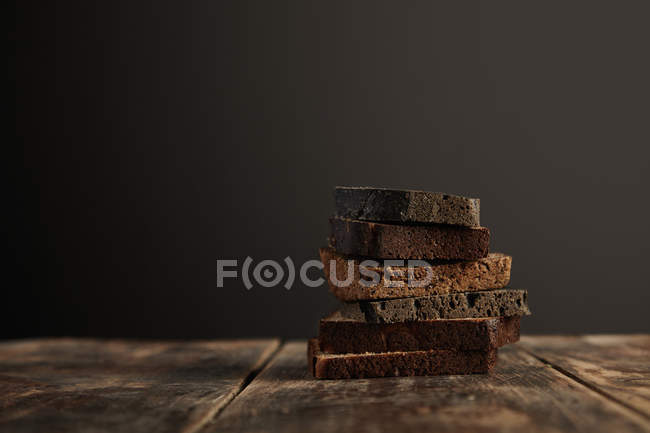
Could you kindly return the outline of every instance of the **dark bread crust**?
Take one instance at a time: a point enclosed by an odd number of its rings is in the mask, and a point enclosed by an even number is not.
[[[437,192],[361,187],[335,187],[335,194],[336,211],[338,216],[346,218],[370,221],[387,222],[414,222],[448,224],[475,227],[480,225],[480,199],[471,198]]]
[[[465,350],[490,350],[518,341],[520,334],[520,316],[490,318],[431,320],[382,324],[376,324],[347,319],[338,312],[320,320],[319,339],[322,353],[352,353],[412,351],[442,349]]]
[[[331,242],[338,253],[346,255],[372,257],[386,259],[461,260],[476,260],[488,256],[490,232],[486,227],[465,227],[449,225],[408,225],[375,223],[336,217],[330,217],[331,233]]]
[[[391,323],[421,320],[450,319],[509,316],[521,316],[530,314],[527,302],[527,290],[500,289],[495,290],[472,292],[463,292],[432,296],[383,300],[379,301],[364,301],[343,304],[340,311],[342,315],[347,318],[375,323]]]
[[[432,276],[430,283],[425,286],[408,285],[408,270],[407,266],[400,267],[392,266],[392,270],[398,272],[389,280],[383,279],[385,275],[383,264],[378,260],[380,266],[366,269],[377,272],[381,279],[373,286],[367,286],[368,280],[360,274],[359,266],[363,259],[347,257],[339,254],[331,248],[321,248],[319,251],[321,260],[324,266],[324,272],[331,292],[339,299],[344,302],[364,300],[389,299],[418,296],[426,296],[457,292],[464,292],[503,288],[509,283],[512,257],[499,253],[490,253],[487,257],[471,261],[434,262],[426,266],[413,266],[413,272],[415,281],[426,278],[428,270]],[[335,277],[339,281],[345,281],[347,276],[349,259],[353,261],[354,274],[352,282],[340,288],[331,277]],[[335,274],[331,275],[331,261],[335,262]],[[395,286],[396,281],[402,281],[400,288]]]
[[[310,370],[314,377],[322,379],[338,379],[404,376],[441,375],[452,374],[474,374],[487,373],[495,366],[497,358],[497,350],[477,351],[437,350],[400,352],[367,353],[361,354],[325,354],[320,351],[318,339],[310,339],[308,345],[308,362]]]

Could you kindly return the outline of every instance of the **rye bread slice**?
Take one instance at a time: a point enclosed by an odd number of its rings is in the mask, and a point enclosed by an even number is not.
[[[360,220],[384,222],[396,222],[409,223],[413,222],[447,224],[475,227],[480,225],[480,200],[476,198],[470,198],[437,192],[433,192],[363,187],[340,187],[335,187],[335,194],[336,214],[341,217]]]
[[[364,300],[387,299],[432,295],[503,288],[509,283],[512,257],[499,253],[490,253],[487,257],[472,261],[433,262],[423,266],[412,265],[412,284],[408,284],[408,262],[403,266],[390,266],[390,269],[385,269],[381,260],[376,261],[379,266],[370,266],[364,263],[365,269],[377,273],[374,280],[361,275],[359,265],[365,261],[361,258],[347,257],[339,254],[331,248],[321,248],[319,251],[330,290],[337,298],[345,302]],[[353,277],[351,282],[347,284],[348,266],[353,268]],[[421,283],[426,279],[430,280],[427,285]],[[332,260],[335,267],[332,274]]]
[[[339,311],[320,320],[319,333],[320,349],[325,353],[351,353],[412,351],[442,349],[463,350],[491,350],[518,341],[520,333],[520,316],[488,318],[429,320],[383,324],[376,324],[344,318]]]
[[[337,252],[346,255],[371,257],[387,259],[460,260],[474,260],[488,256],[490,232],[486,227],[466,227],[447,225],[408,225],[376,223],[336,217],[330,217],[332,245]]]
[[[497,350],[474,351],[439,350],[350,354],[326,354],[321,352],[318,339],[310,339],[308,345],[308,365],[313,376],[320,379],[338,379],[361,378],[396,376],[410,376],[487,373],[495,366],[497,357]]]
[[[464,292],[424,297],[405,298],[376,301],[363,301],[352,303],[344,303],[340,311],[343,317],[371,323],[391,323],[420,320],[513,316],[530,315],[527,300],[527,291],[523,290],[502,289],[495,290],[472,292]]]

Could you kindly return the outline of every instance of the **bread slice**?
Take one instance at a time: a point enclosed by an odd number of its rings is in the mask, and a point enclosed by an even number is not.
[[[497,350],[477,351],[436,350],[353,354],[326,354],[321,352],[318,339],[310,339],[308,345],[308,362],[310,370],[313,376],[320,379],[340,379],[397,376],[412,376],[487,373],[495,366],[497,357]]]
[[[335,195],[336,211],[338,216],[352,219],[383,222],[400,222],[407,223],[414,222],[447,224],[467,226],[480,226],[480,200],[476,198],[470,198],[437,192],[433,192],[363,187],[339,187],[335,187]]]
[[[343,317],[373,323],[391,323],[420,320],[448,319],[529,315],[530,313],[527,302],[527,291],[523,290],[502,289],[495,290],[472,292],[463,292],[432,296],[373,301],[364,301],[343,304],[340,311]]]
[[[491,350],[519,340],[520,330],[520,316],[489,318],[429,320],[383,324],[375,324],[343,317],[339,311],[320,320],[319,337],[321,350],[325,353],[350,353],[411,351],[441,349],[468,350]]]
[[[375,223],[336,217],[330,218],[332,245],[337,252],[345,255],[362,256],[389,259],[458,260],[476,260],[487,256],[489,243],[490,233],[486,227],[466,227],[447,225],[408,225]]]
[[[500,253],[490,253],[487,257],[472,261],[435,262],[422,266],[412,266],[412,280],[415,284],[409,284],[408,262],[403,266],[392,266],[386,269],[381,261],[377,261],[378,266],[364,266],[367,271],[376,272],[376,281],[361,275],[359,266],[365,259],[348,257],[339,254],[331,248],[321,248],[319,251],[321,260],[324,266],[324,272],[331,291],[337,298],[345,302],[352,301],[411,297],[502,288],[509,284],[512,258]],[[353,267],[353,278],[349,284],[337,284],[347,280],[349,266]],[[430,282],[425,285],[420,282],[426,279]],[[333,265],[335,273],[331,274]]]

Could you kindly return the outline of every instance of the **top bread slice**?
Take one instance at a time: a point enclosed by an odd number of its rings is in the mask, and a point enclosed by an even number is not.
[[[480,200],[476,198],[471,198],[437,192],[433,192],[363,187],[349,187],[337,186],[335,190],[335,199],[337,216],[351,219],[380,222],[405,223],[430,223],[456,225],[472,227],[480,227]]]

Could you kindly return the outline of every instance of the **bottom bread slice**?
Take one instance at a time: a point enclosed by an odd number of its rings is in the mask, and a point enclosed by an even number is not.
[[[309,367],[313,376],[320,379],[339,379],[362,378],[397,376],[416,376],[487,373],[495,366],[497,357],[497,349],[482,351],[431,350],[415,351],[367,353],[359,354],[327,354],[320,351],[319,339],[310,339],[308,345],[308,359]]]

